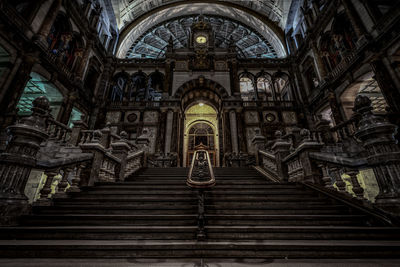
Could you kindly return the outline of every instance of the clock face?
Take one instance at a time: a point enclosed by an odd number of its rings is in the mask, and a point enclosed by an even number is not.
[[[196,38],[196,42],[199,44],[203,44],[207,42],[207,37],[205,36],[201,35],[197,37]]]

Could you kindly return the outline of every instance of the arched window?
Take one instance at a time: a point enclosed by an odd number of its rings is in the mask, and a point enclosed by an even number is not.
[[[276,100],[281,101],[281,100],[285,100],[287,101],[292,99],[291,95],[290,84],[288,75],[282,72],[279,72],[275,74],[274,84],[275,94],[275,96]]]
[[[261,100],[265,101],[269,101],[273,100],[273,88],[271,78],[270,76],[266,74],[262,74],[261,76],[257,78],[257,89],[258,99]]]
[[[50,51],[54,54],[58,56],[59,55],[65,50],[68,44],[72,39],[72,28],[69,22],[67,16],[61,13],[59,14],[58,14],[55,21],[52,26],[49,34],[47,37],[48,47]]]
[[[188,149],[191,150],[195,150],[195,147],[200,145],[204,145],[204,146],[208,148],[206,149],[213,150],[215,146],[214,141],[214,132],[211,126],[205,123],[196,123],[189,131],[189,145]]]
[[[252,74],[250,73],[242,73],[244,74],[240,75],[240,90],[241,96],[244,101],[247,101],[256,100],[256,94],[254,84],[254,78]]]
[[[111,101],[116,102],[122,102],[123,100],[125,87],[127,82],[127,79],[124,77],[125,76],[120,74],[115,77],[113,86],[112,87],[110,98]]]
[[[132,86],[129,91],[129,98],[132,99],[136,99],[136,101],[143,101],[145,100],[147,84],[147,78],[146,74],[141,71],[138,72],[132,75]]]
[[[149,75],[148,84],[149,95],[148,96],[148,100],[157,101],[161,100],[162,93],[164,89],[164,77],[162,73],[158,71],[155,72]]]

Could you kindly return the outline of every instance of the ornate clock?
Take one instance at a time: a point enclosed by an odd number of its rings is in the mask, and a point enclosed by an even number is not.
[[[207,36],[203,35],[198,35],[195,40],[197,44],[204,44],[206,43],[208,39]]]

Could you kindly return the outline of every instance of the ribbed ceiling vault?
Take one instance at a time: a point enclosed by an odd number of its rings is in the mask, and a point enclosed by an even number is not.
[[[228,1],[188,0],[184,1],[170,0],[151,0],[145,1],[137,0],[129,1],[125,0],[121,1],[112,0],[117,19],[120,29],[120,38],[117,55],[120,59],[126,57],[128,51],[137,40],[150,29],[163,22],[169,20],[185,15],[193,15],[206,14],[214,16],[220,16],[237,21],[257,31],[273,48],[276,53],[277,57],[286,57],[286,49],[284,45],[283,29],[282,28],[286,22],[289,7],[292,0],[248,1]]]

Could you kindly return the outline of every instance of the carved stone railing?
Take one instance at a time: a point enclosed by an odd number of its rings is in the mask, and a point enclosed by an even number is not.
[[[177,161],[178,157],[176,153],[169,153],[166,155],[163,153],[158,153],[154,155],[148,157],[147,160],[148,167],[157,168],[172,167],[176,167],[177,165]]]
[[[146,160],[144,151],[140,151],[138,152],[134,152],[128,155],[126,162],[125,175],[124,173],[125,178],[129,177],[130,176],[141,168],[144,167],[145,167]]]
[[[225,156],[225,166],[230,167],[248,167],[255,166],[256,164],[256,156],[254,155],[250,155],[246,153],[242,153],[242,152],[238,154],[234,153],[226,153]]]
[[[346,139],[353,138],[357,128],[358,119],[356,117],[352,117],[352,118],[333,127],[329,130],[332,132],[335,142],[341,142]]]
[[[278,131],[276,135],[276,139],[273,143],[271,153],[260,151],[263,160],[259,160],[259,165],[266,163],[265,169],[270,169],[274,162],[272,155],[275,156],[277,174],[281,181],[285,181],[310,184],[322,190],[328,190],[331,194],[355,201],[361,205],[372,206],[380,209],[387,213],[398,216],[400,212],[400,149],[394,137],[397,127],[389,122],[382,116],[378,116],[372,113],[371,101],[366,96],[357,96],[354,107],[356,118],[350,120],[330,129],[325,122],[316,124],[317,128],[324,130],[313,132],[305,129],[301,130],[298,137],[294,134],[284,136]],[[357,176],[362,171],[373,172],[379,188],[379,193],[375,198],[367,195],[369,188],[361,184]],[[331,133],[336,134],[336,138],[328,138]],[[336,143],[328,140],[337,138]]]
[[[272,179],[276,181],[279,180],[278,172],[277,167],[276,159],[275,155],[272,152],[259,150],[259,157],[260,161],[259,164],[267,174],[267,176],[271,177]]]
[[[60,142],[65,144],[70,142],[71,135],[72,131],[72,129],[65,125],[59,122],[58,122],[51,118],[50,117],[47,121],[48,126],[46,130],[50,140],[52,140]]]
[[[65,125],[56,121],[50,116],[49,100],[45,97],[39,97],[33,101],[32,115],[22,118],[14,125],[7,128],[8,140],[4,153],[0,153],[0,224],[15,224],[18,216],[29,212],[29,200],[25,194],[25,189],[33,169],[42,176],[38,182],[43,181],[43,188],[40,189],[39,198],[33,205],[52,205],[52,197],[66,197],[67,192],[79,192],[82,186],[91,186],[96,182],[122,181],[127,177],[146,165],[144,150],[139,151],[138,147],[146,147],[149,141],[147,136],[140,136],[141,144],[136,145],[127,140],[127,134],[121,131],[120,135],[111,134],[109,127],[99,130],[87,130],[87,125],[83,120],[76,122],[74,128],[70,129]]]
[[[194,152],[194,153],[187,179],[187,185],[197,190],[198,206],[198,215],[197,240],[202,241],[206,240],[205,224],[206,226],[205,209],[205,196],[204,189],[210,188],[214,186],[216,182],[213,171],[209,154],[206,150],[198,150]]]

